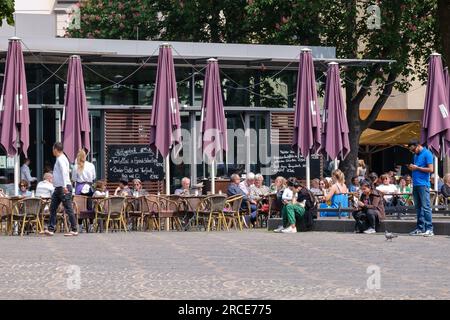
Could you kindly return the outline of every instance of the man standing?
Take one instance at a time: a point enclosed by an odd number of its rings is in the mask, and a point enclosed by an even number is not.
[[[410,151],[414,153],[414,164],[410,164],[408,167],[412,172],[413,190],[413,194],[415,206],[417,213],[417,228],[409,234],[413,236],[424,236],[428,237],[433,236],[432,214],[430,200],[430,175],[434,170],[432,153],[417,142],[412,142],[409,147]]]
[[[70,171],[69,162],[63,151],[63,146],[61,142],[56,142],[53,146],[53,154],[56,158],[53,173],[53,182],[55,189],[52,195],[50,210],[50,220],[48,228],[45,230],[45,234],[53,236],[57,218],[57,209],[62,201],[66,214],[69,216],[71,231],[64,236],[78,236],[77,224],[73,210],[72,203],[72,187],[70,179]]]
[[[21,177],[22,180],[26,180],[30,185],[32,181],[37,181],[37,178],[31,176],[31,171],[29,166],[31,162],[29,159],[25,159],[24,163],[23,164],[20,169]]]

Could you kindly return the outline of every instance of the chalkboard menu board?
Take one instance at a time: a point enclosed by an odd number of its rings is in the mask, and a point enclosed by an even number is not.
[[[272,152],[271,173],[273,179],[278,176],[282,176],[286,178],[293,177],[302,178],[306,178],[306,161],[303,157],[298,155],[296,151],[293,150],[291,145],[285,144],[278,145],[279,149],[278,155],[273,153],[276,153],[276,148],[272,148]],[[319,155],[311,155],[310,160],[310,176],[313,178],[320,177],[320,164],[321,160]]]
[[[127,177],[130,182],[133,179],[140,179],[141,181],[160,180],[164,175],[164,168],[162,156],[154,151],[147,145],[107,145],[107,171],[108,181],[113,182],[118,182],[123,177]]]

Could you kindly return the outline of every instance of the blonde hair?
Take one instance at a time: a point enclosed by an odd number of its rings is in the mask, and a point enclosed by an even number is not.
[[[358,160],[358,166],[362,167],[364,169],[366,167],[365,163],[363,159],[359,159],[361,160]]]
[[[77,165],[77,170],[78,172],[82,172],[84,170],[84,166],[86,159],[86,154],[84,150],[82,149],[80,149],[77,155],[76,161]]]
[[[345,176],[343,172],[341,170],[337,169],[332,172],[332,176],[340,183],[345,183]]]

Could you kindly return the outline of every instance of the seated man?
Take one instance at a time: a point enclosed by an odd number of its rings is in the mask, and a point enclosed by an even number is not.
[[[175,190],[174,194],[177,195],[183,196],[187,196],[190,195],[190,180],[188,177],[184,177],[181,181],[181,188]]]
[[[289,233],[297,233],[296,223],[297,219],[301,219],[304,216],[306,199],[299,203],[297,200],[297,194],[300,188],[300,184],[296,180],[295,178],[290,178],[288,181],[288,187],[284,190],[283,194],[282,199],[284,205],[281,212],[282,215],[283,225],[274,230],[274,232]]]
[[[114,195],[117,196],[127,197],[128,196],[132,196],[132,192],[128,185],[128,178],[123,176],[119,182],[119,186],[116,189]]]
[[[36,193],[34,194],[38,197],[49,198],[51,198],[55,188],[53,185],[53,175],[50,173],[45,173],[43,177],[43,181],[39,182],[36,188]]]
[[[250,202],[250,216],[244,216],[244,223],[247,228],[248,226],[248,222],[250,222],[254,225],[257,219],[257,207],[255,201],[250,199],[244,191],[239,187],[240,181],[240,176],[237,174],[232,174],[230,179],[231,181],[230,185],[228,186],[227,193],[228,196],[241,195],[243,196],[243,198],[241,206],[241,210],[248,211],[248,206],[247,202]]]
[[[377,220],[380,221],[384,219],[385,215],[383,200],[382,194],[377,190],[372,188],[372,184],[368,181],[363,180],[360,184],[361,192],[360,200],[358,202],[358,211],[354,211],[352,214],[356,222],[355,225],[355,232],[370,234],[376,233]]]
[[[380,178],[382,183],[376,187],[376,191],[377,190],[381,192],[385,195],[384,198],[386,206],[392,206],[396,205],[395,201],[393,200],[397,199],[392,195],[396,193],[397,193],[397,187],[393,184],[391,184],[389,175],[387,174],[383,174]]]
[[[133,187],[133,195],[140,197],[141,196],[147,196],[148,194],[148,192],[144,189],[143,189],[141,180],[139,179],[135,179],[132,181]]]

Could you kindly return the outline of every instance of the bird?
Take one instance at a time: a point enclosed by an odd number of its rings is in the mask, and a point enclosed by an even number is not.
[[[390,240],[391,242],[392,240],[392,239],[397,237],[399,236],[394,234],[390,232],[389,233],[386,229],[385,233],[386,241]]]

